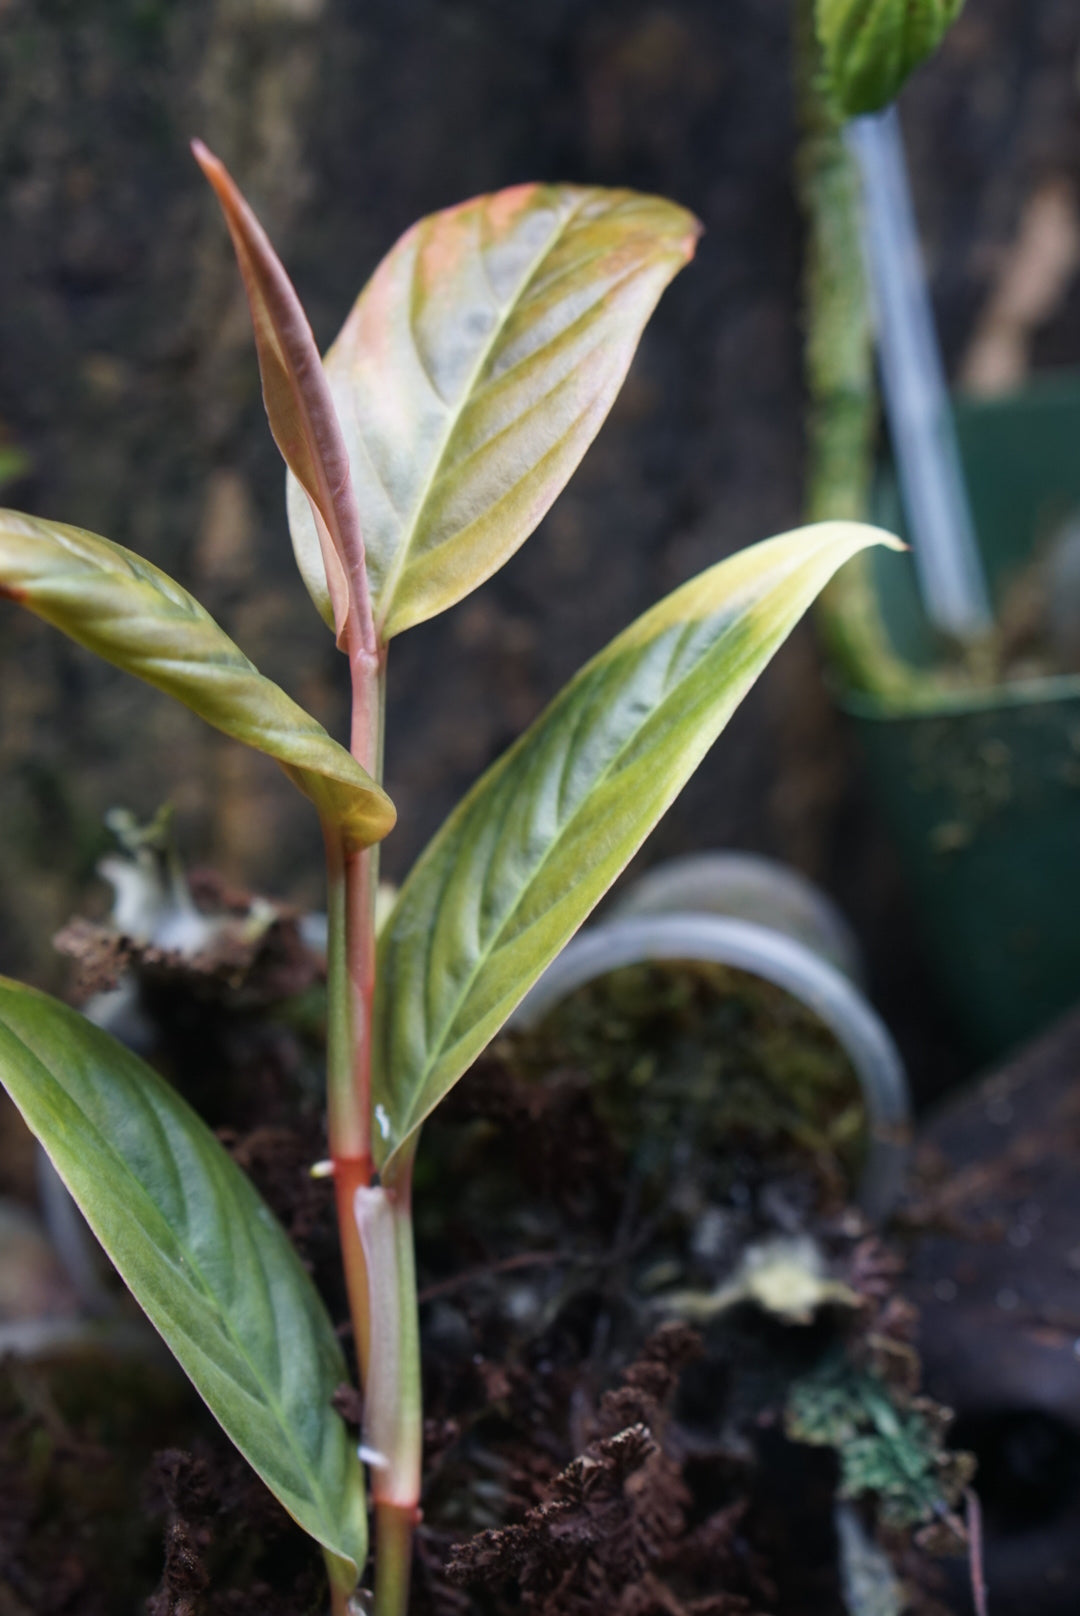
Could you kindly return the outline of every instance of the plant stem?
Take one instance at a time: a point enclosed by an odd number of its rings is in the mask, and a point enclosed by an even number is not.
[[[832,519],[865,520],[869,502],[878,414],[869,294],[863,262],[859,223],[859,181],[854,162],[844,143],[841,126],[819,85],[822,69],[815,28],[815,0],[793,0],[795,84],[800,136],[796,164],[797,187],[806,229],[803,294],[806,335],[805,370],[808,398],[807,421],[806,516],[811,522]]]
[[[366,1387],[364,1442],[372,1467],[371,1486],[376,1518],[375,1616],[403,1616],[407,1609],[412,1535],[419,1513],[422,1447],[422,1403],[420,1377],[418,1317],[411,1204],[412,1156],[384,1185],[361,1192],[357,1199],[357,1218],[369,1279],[371,1353]]]
[[[366,1384],[370,1351],[369,1282],[355,1215],[356,1193],[372,1181],[371,1025],[375,978],[375,902],[378,878],[378,848],[348,849],[336,829],[324,826],[328,876],[327,1018],[328,1127],[342,1255],[361,1381]],[[352,752],[374,778],[381,776],[386,651],[373,656],[362,646],[350,652],[353,693]]]
[[[350,973],[348,923],[355,896],[350,890],[349,874],[356,861],[347,854],[335,827],[325,827],[328,877],[327,1018],[328,1130],[343,1264],[362,1382],[366,1375],[369,1346],[368,1277],[354,1213],[356,1190],[370,1184],[372,1172],[370,1141],[369,1097],[357,1069],[357,1045],[368,1045],[367,1025],[357,1026],[357,996]]]
[[[376,1580],[373,1616],[402,1616],[407,1611],[411,1570],[412,1542],[416,1513],[416,1508],[377,1502],[375,1509]]]
[[[363,1454],[370,1466],[375,1518],[375,1616],[405,1616],[421,1481],[422,1417],[416,1284],[411,1205],[412,1155],[383,1184],[375,1184],[372,1144],[372,1022],[375,979],[375,904],[378,870],[378,849],[350,850],[329,826],[326,830],[328,881],[328,1089],[329,1133],[343,1261],[365,1405]],[[361,638],[349,647],[353,692],[351,751],[374,778],[381,779],[385,704],[385,648],[373,656]]]
[[[805,512],[807,521],[868,520],[878,421],[870,294],[861,251],[859,175],[843,138],[842,127],[822,88],[822,65],[815,24],[815,0],[792,0],[794,74],[799,133],[795,180],[805,226],[803,301],[807,419]],[[872,562],[865,552],[848,563],[822,592],[815,615],[831,656],[850,688],[869,690],[883,699],[901,701],[910,695],[912,676],[895,654],[881,620],[872,581]]]

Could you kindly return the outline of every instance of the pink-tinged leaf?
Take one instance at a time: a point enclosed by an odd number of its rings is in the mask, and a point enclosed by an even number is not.
[[[266,234],[222,163],[200,141],[193,141],[192,152],[216,194],[230,232],[250,305],[267,415],[273,435],[287,466],[306,492],[330,595],[323,614],[343,646],[348,634],[358,634],[365,649],[373,647],[363,540],[350,474],[349,459],[311,329],[295,291]]]
[[[691,213],[661,198],[588,187],[530,184],[483,196],[420,221],[391,249],[362,293],[324,362],[348,448],[363,529],[377,634],[383,640],[451,606],[499,568],[533,531],[577,466],[617,396],[645,324],[666,285],[692,255],[700,228]],[[288,512],[298,561],[312,597],[326,603],[326,584],[308,511],[293,485]]]

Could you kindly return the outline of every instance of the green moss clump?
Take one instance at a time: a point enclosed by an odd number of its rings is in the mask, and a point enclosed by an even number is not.
[[[567,1067],[587,1075],[594,1108],[647,1181],[677,1172],[697,1177],[710,1198],[723,1197],[750,1157],[780,1174],[793,1166],[810,1170],[823,1199],[838,1193],[849,1197],[865,1149],[865,1113],[856,1072],[832,1033],[811,1010],[783,990],[751,974],[719,964],[683,961],[626,966],[576,990],[536,1028],[504,1040],[517,1069],[536,1080]]]
[[[834,1448],[839,1459],[841,1475],[839,1497],[853,1500],[869,1496],[877,1498],[883,1523],[904,1530],[926,1526],[949,1516],[972,1478],[974,1463],[969,1454],[948,1451],[943,1442],[950,1415],[927,1399],[910,1397],[875,1373],[854,1364],[848,1355],[839,1350],[791,1385],[785,1413],[786,1434],[800,1443]]]

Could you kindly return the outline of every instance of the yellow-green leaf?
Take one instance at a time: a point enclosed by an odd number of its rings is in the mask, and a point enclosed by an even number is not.
[[[0,977],[0,1078],[131,1290],[231,1439],[298,1523],[326,1549],[339,1579],[354,1584],[365,1562],[366,1532],[363,1481],[354,1443],[330,1401],[347,1372],[332,1322],[286,1235],[249,1181],[186,1102],[139,1058],[75,1011],[22,985]]]
[[[723,561],[675,591],[621,634],[577,675],[526,733],[481,779],[437,834],[411,873],[381,934],[373,1045],[377,1160],[385,1168],[487,1043],[614,880],[683,786],[773,653],[837,568],[864,547],[877,542],[900,547],[893,537],[861,524],[837,522],[810,527],[764,542]]]
[[[665,286],[692,255],[700,227],[690,213],[668,201],[625,191],[535,183],[488,195],[431,216],[412,227],[377,268],[324,361],[348,450],[363,532],[377,630],[383,640],[447,608],[497,570],[529,536],[571,475],[604,420],[628,368],[642,330]],[[290,478],[289,515],[300,570],[324,617],[330,609],[320,550],[307,502]]]
[[[175,697],[223,732],[275,758],[326,819],[340,826],[353,846],[367,846],[384,837],[395,822],[393,804],[374,780],[316,721],[259,671],[188,592],[146,560],[110,541],[74,527],[0,509],[0,594],[16,600],[98,655]]]

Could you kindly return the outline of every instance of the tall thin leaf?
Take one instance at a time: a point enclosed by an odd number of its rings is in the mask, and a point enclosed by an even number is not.
[[[0,509],[0,593],[19,602],[98,655],[175,697],[221,731],[275,758],[326,818],[341,826],[354,846],[367,846],[387,835],[395,816],[391,800],[344,748],[276,685],[262,675],[190,594],[151,563],[107,539],[67,526]]]
[[[144,1062],[73,1010],[24,986],[0,977],[0,1078],[132,1292],[153,1322],[230,1438],[301,1527],[358,1576],[367,1553],[363,1480],[354,1443],[330,1401],[347,1372],[332,1322],[287,1237],[251,1184],[191,1108]]]
[[[385,1167],[486,1044],[614,880],[683,786],[773,653],[838,566],[870,543],[899,544],[878,529],[852,523],[826,523],[766,541],[725,560],[677,590],[635,622],[584,668],[518,742],[479,781],[429,845],[408,878],[382,934],[374,1032],[376,1137],[379,1164]]]
[[[531,184],[484,196],[419,221],[390,251],[362,293],[324,362],[348,449],[364,535],[377,631],[383,640],[445,609],[498,569],[532,532],[582,458],[617,394],[647,320],[667,283],[692,255],[700,227],[686,210],[655,197],[585,187]],[[328,590],[308,506],[293,485],[288,507],[298,562],[311,594],[326,615]]]
[[[351,617],[368,650],[374,649],[363,543],[346,450],[312,332],[297,295],[270,242],[224,165],[198,140],[191,149],[220,203],[234,246],[250,306],[268,421],[284,460],[308,497],[310,520],[317,539],[325,595],[324,616],[344,646]]]

